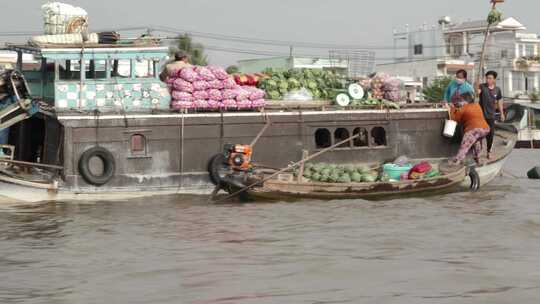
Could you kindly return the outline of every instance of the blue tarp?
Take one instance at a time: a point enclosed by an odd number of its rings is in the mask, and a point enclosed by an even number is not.
[[[0,130],[0,145],[5,144],[3,145],[8,144],[9,136],[9,128],[4,129]],[[1,100],[0,101],[0,110],[1,110],[7,107],[13,103],[14,102],[14,98],[12,97],[8,97],[8,98]],[[2,152],[3,151],[0,151],[0,155]]]

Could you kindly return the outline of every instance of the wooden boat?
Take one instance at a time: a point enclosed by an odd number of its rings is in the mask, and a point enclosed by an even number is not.
[[[244,199],[280,199],[289,200],[309,198],[326,200],[343,199],[365,199],[369,200],[399,198],[415,196],[431,195],[471,189],[476,190],[482,186],[486,185],[501,174],[503,167],[515,144],[517,137],[516,129],[511,125],[499,125],[494,144],[494,151],[493,158],[489,160],[484,158],[481,161],[482,165],[457,166],[447,166],[447,159],[428,160],[440,171],[441,175],[437,177],[417,180],[409,180],[394,182],[352,183],[329,183],[313,182],[303,178],[295,179],[292,174],[282,174],[265,181],[265,175],[260,175],[256,178],[250,178],[246,184],[255,186],[247,190],[239,198]],[[235,183],[227,185],[230,193],[237,193],[242,189],[241,184]]]
[[[437,177],[418,180],[410,180],[394,182],[352,183],[326,183],[306,181],[294,181],[277,178],[264,182],[261,187],[256,187],[248,191],[249,195],[254,198],[279,199],[304,198],[322,199],[324,200],[343,199],[373,199],[382,198],[386,199],[398,196],[402,197],[410,195],[415,195],[439,193],[450,191],[458,187],[464,182],[469,171],[464,165],[459,167],[447,168],[441,171],[442,175]]]

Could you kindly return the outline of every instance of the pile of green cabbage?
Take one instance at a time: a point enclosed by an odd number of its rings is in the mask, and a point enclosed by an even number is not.
[[[366,166],[344,165],[339,165],[323,163],[311,164],[313,163],[305,163],[303,176],[308,179],[314,182],[335,183],[360,183],[365,182],[367,183],[376,182],[379,174],[375,171],[370,171]]]
[[[289,92],[303,88],[307,89],[312,95],[314,99],[334,99],[336,94],[334,91],[337,89],[343,89],[343,85],[341,76],[331,71],[312,69],[268,69],[263,72],[267,77],[263,79],[259,82],[258,87],[266,91],[266,98],[274,100],[280,100]]]

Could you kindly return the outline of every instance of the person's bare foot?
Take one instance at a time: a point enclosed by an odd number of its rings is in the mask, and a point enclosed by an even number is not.
[[[487,158],[489,160],[491,160],[492,156],[491,152],[488,152],[487,155],[486,159]]]

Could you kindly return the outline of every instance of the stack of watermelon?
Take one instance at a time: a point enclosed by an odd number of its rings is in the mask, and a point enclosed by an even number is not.
[[[360,182],[371,183],[377,181],[379,173],[364,166],[346,165],[347,166],[341,165],[321,163],[314,164],[306,163],[304,169],[304,177],[314,182],[333,183],[362,183]]]
[[[239,86],[235,81],[233,77],[226,72],[223,68],[214,66],[207,67],[199,66],[187,67],[169,76],[167,81],[172,93],[172,100],[171,108],[179,110],[193,109],[200,110],[238,109],[242,110],[249,109],[258,109],[263,108],[266,104],[264,98],[265,92],[252,86]]]

